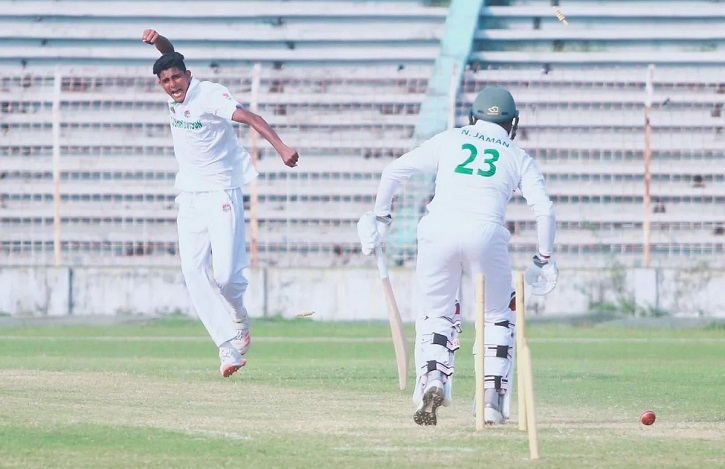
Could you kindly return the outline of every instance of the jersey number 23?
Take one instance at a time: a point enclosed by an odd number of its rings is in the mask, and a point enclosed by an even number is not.
[[[468,157],[463,162],[456,166],[455,172],[468,175],[476,175],[484,177],[492,177],[496,172],[495,162],[499,159],[499,152],[494,149],[487,149],[483,151],[484,158],[483,162],[486,166],[485,169],[476,169],[474,174],[474,168],[469,167],[476,159],[478,155],[478,148],[468,142],[461,147],[464,152],[468,152]]]

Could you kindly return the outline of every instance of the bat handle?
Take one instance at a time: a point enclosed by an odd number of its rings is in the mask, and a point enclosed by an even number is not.
[[[377,263],[378,268],[381,278],[383,279],[388,277],[387,263],[386,256],[381,246],[375,246],[375,252]]]

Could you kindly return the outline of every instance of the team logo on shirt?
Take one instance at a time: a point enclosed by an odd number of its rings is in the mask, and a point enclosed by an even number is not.
[[[230,212],[231,210],[231,205],[228,203],[224,203],[222,206],[222,211],[225,212]]]
[[[187,118],[190,118],[191,116],[191,114],[189,110],[187,110],[184,112],[184,116]]]
[[[200,120],[193,122],[184,121],[176,118],[172,117],[171,122],[171,126],[174,128],[189,130],[197,130],[203,128],[203,125]]]
[[[228,100],[232,101],[231,95],[230,97],[229,93],[223,93],[222,96]]]

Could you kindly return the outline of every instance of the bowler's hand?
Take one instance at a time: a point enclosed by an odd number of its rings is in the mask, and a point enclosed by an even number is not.
[[[296,167],[298,162],[299,157],[298,152],[288,147],[287,149],[279,153],[285,165],[289,167]]]
[[[142,37],[142,41],[149,44],[155,44],[155,43],[158,39],[160,35],[159,34],[156,30],[152,29],[145,29],[143,32]]]

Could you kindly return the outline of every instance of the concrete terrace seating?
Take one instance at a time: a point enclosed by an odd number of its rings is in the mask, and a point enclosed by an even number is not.
[[[562,253],[575,256],[590,252],[598,245],[601,252],[636,253],[631,262],[640,262],[643,248],[644,207],[645,95],[647,68],[642,66],[625,68],[613,65],[608,67],[551,70],[545,73],[541,69],[493,68],[468,73],[462,82],[457,121],[465,124],[469,107],[479,89],[489,86],[507,87],[516,98],[521,120],[516,141],[536,158],[546,177],[550,194],[556,205],[559,223],[557,239]],[[650,142],[651,157],[650,214],[652,252],[660,256],[660,263],[680,255],[708,255],[722,252],[725,193],[722,188],[725,177],[725,116],[720,112],[725,101],[725,88],[721,82],[723,69],[657,66],[654,70],[650,114],[651,129]],[[508,214],[509,227],[513,230],[512,250],[525,256],[527,249],[536,249],[536,232],[532,212],[517,193]]]
[[[725,100],[721,52],[725,46],[725,8],[718,2],[694,1],[684,4],[675,1],[535,0],[490,1],[483,8],[459,94],[458,124],[466,124],[468,109],[477,91],[487,86],[503,86],[513,92],[522,115],[517,142],[535,156],[544,172],[559,216],[558,254],[579,263],[583,254],[590,263],[606,262],[605,256],[590,256],[599,253],[616,254],[616,258],[635,266],[642,262],[645,218],[651,222],[650,239],[654,265],[671,264],[690,255],[704,256],[707,262],[724,252],[721,181],[725,180],[725,120],[722,110]],[[535,226],[529,209],[517,193],[509,213],[513,252],[526,256],[536,247]],[[644,213],[645,95],[648,64],[655,64],[649,121],[651,125],[649,140],[651,180],[649,213]],[[555,18],[555,7],[567,17],[567,26]]]
[[[0,233],[2,247],[18,258],[37,249],[44,253],[53,237],[53,74],[57,66],[63,76],[59,119],[61,238],[64,252],[139,252],[150,259],[147,246],[175,246],[173,180],[175,169],[165,98],[150,70],[158,54],[154,47],[140,43],[141,28],[153,27],[172,40],[195,76],[224,83],[244,106],[254,107],[303,158],[299,169],[286,169],[266,142],[257,141],[261,175],[256,185],[258,204],[261,252],[316,252],[326,254],[314,262],[325,264],[356,247],[354,223],[361,212],[371,208],[379,174],[386,162],[408,149],[443,31],[448,8],[431,6],[428,1],[408,0],[376,1],[328,0],[217,2],[197,2],[158,0],[144,2],[37,0],[19,2],[0,0],[0,172],[3,178],[0,220],[10,228]],[[247,129],[240,126],[239,140],[251,149],[253,141]],[[22,230],[37,230],[38,242],[23,241]],[[252,64],[262,64],[257,76]]]
[[[140,43],[141,28],[153,27],[169,37],[192,65],[216,63],[223,66],[253,63],[376,63],[429,64],[436,58],[447,9],[412,0],[376,1],[337,0],[333,1],[249,1],[239,2],[205,1],[202,8],[198,2],[158,0],[139,2],[51,0],[16,1],[2,0],[0,4],[0,63],[26,63],[32,66],[59,63],[118,64],[145,64],[155,56],[155,50]]]
[[[358,155],[375,155],[390,147],[399,155],[406,147],[414,129],[417,112],[426,92],[428,67],[413,67],[400,70],[396,67],[361,67],[342,71],[333,69],[327,77],[304,70],[276,71],[262,75],[257,101],[259,111],[276,129],[305,154],[325,152],[331,148],[347,145]],[[170,134],[164,95],[153,78],[97,78],[80,75],[66,78],[61,105],[62,121],[61,144],[66,146],[66,141],[98,147],[104,144],[118,146],[132,135],[136,144],[144,148],[168,147]],[[8,80],[0,98],[6,112],[1,115],[0,120],[13,129],[0,144],[20,148],[49,146],[51,135],[52,76],[33,76],[27,88],[20,85],[18,80]],[[207,72],[198,76],[224,82],[243,105],[249,106],[251,79],[211,74]],[[247,128],[241,128],[240,136],[245,139]],[[112,128],[112,133],[99,131]],[[384,136],[391,141],[380,140]]]
[[[62,185],[61,214],[61,238],[65,244],[93,243],[124,252],[129,245],[156,243],[170,248],[159,253],[175,254],[176,239],[175,220],[177,211],[167,185],[150,191],[147,184],[106,184],[92,192],[88,186],[73,181]],[[260,189],[258,216],[259,222],[259,250],[264,255],[277,246],[284,245],[288,250],[313,249],[319,252],[330,251],[337,244],[352,253],[358,243],[354,224],[361,213],[373,205],[371,193],[350,190],[348,195],[341,195],[340,190],[334,187],[323,190],[310,186],[303,189],[298,187],[291,194],[279,189],[271,190]],[[0,210],[4,228],[2,242],[6,249],[15,244],[29,242],[51,245],[54,232],[53,218],[52,185],[35,185],[30,199],[25,199],[11,186],[3,189],[11,192],[13,197],[6,202],[6,208]]]
[[[406,106],[420,101],[426,82],[424,74],[405,77],[410,71],[373,79],[357,77],[375,76],[375,69],[353,69],[347,78],[338,70],[318,79],[290,74],[280,78],[286,85],[267,102],[267,89],[260,94],[259,107],[270,106],[268,119],[281,134],[289,133],[288,141],[303,151],[304,160],[300,169],[287,169],[267,145],[261,145],[260,176],[258,183],[259,254],[300,251],[325,254],[326,263],[336,253],[354,252],[357,241],[354,224],[361,213],[371,207],[382,167],[393,153],[405,151],[412,127],[411,111],[403,112]],[[165,100],[160,90],[146,91],[147,86],[131,79],[110,81],[63,93],[61,125],[61,237],[64,248],[78,247],[79,253],[96,251],[129,256],[175,261],[175,215],[173,184],[176,166],[171,149]],[[5,252],[18,256],[29,251],[47,251],[53,242],[52,117],[47,89],[53,81],[41,78],[20,95],[11,91],[18,80],[7,80],[5,112],[0,117],[8,129],[2,143],[8,155],[2,160],[4,208],[0,208],[0,218],[10,229],[3,231]],[[296,90],[314,84],[334,89],[325,96],[331,105],[315,101],[320,92],[308,91],[305,99]],[[374,92],[365,104],[366,80],[378,91],[397,90],[402,98],[398,99],[391,93],[388,98],[376,100]],[[298,98],[279,116],[274,108],[286,92]],[[335,102],[335,87],[342,84],[339,102]],[[388,140],[376,139],[372,127]],[[398,111],[379,106],[401,106]],[[241,141],[249,142],[245,132]]]
[[[551,0],[513,1],[504,6],[488,6],[481,9],[480,28],[476,35],[471,61],[477,61],[484,65],[515,65],[529,68],[532,64],[546,64],[552,67],[577,67],[583,65],[641,64],[656,63],[663,64],[720,65],[724,44],[725,9],[716,2],[691,1],[683,8],[682,2],[668,1],[611,1],[567,0],[558,7],[566,17],[568,25],[563,25],[555,16]]]

